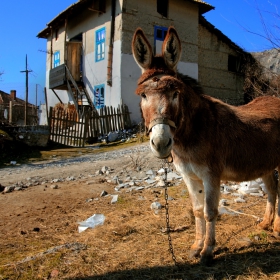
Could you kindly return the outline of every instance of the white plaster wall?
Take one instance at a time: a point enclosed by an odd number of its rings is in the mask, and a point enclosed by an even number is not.
[[[179,62],[179,63],[177,67],[178,71],[183,74],[186,75],[190,76],[190,77],[195,79],[198,80],[198,65],[197,63],[185,62]]]
[[[121,68],[122,82],[121,87],[122,97],[123,103],[127,105],[129,109],[132,114],[130,115],[131,119],[131,121],[137,124],[142,121],[141,120],[141,115],[139,103],[140,103],[140,98],[139,96],[135,94],[135,91],[137,86],[137,82],[141,74],[141,71],[139,67],[136,63],[132,55],[128,54],[122,54],[121,59]]]
[[[41,104],[39,108],[39,125],[47,125],[48,123],[46,111],[46,104]]]
[[[87,90],[93,102],[94,99],[93,92],[94,86],[102,84],[106,85],[105,86],[105,105],[110,106],[117,107],[121,102],[121,93],[120,60],[120,53],[121,41],[114,41],[113,58],[112,81],[112,87],[107,84],[107,77],[108,55],[108,47],[106,44],[105,51],[105,59],[99,62],[95,62],[95,51],[85,55],[84,60],[84,68],[83,70],[85,74],[84,77],[84,81]]]

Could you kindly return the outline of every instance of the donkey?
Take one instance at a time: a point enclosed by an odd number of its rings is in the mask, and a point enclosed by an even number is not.
[[[142,70],[142,74],[138,81],[136,92],[141,98],[140,106],[145,124],[150,137],[150,147],[155,156],[159,158],[165,158],[172,157],[176,170],[180,172],[187,187],[191,198],[196,227],[195,241],[191,247],[190,257],[199,257],[202,263],[209,264],[213,258],[213,251],[215,244],[215,225],[218,213],[221,180],[244,181],[255,179],[261,177],[266,187],[268,198],[264,217],[259,227],[266,230],[274,223],[273,229],[275,236],[280,236],[280,203],[278,198],[278,209],[275,214],[276,198],[280,196],[280,189],[274,170],[280,167],[280,98],[266,96],[257,98],[248,104],[238,107],[229,105],[219,100],[204,94],[203,90],[196,80],[177,72],[177,67],[181,54],[181,43],[175,28],[170,26],[162,46],[162,54],[154,56],[150,44],[141,28],[135,31],[132,42],[132,52],[135,60]]]

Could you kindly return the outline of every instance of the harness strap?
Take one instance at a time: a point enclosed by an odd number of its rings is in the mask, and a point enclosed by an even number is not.
[[[166,124],[176,129],[176,125],[175,124],[172,120],[165,118],[157,118],[153,120],[152,120],[149,125],[148,129],[148,133],[150,132],[153,127],[154,126],[158,124]]]

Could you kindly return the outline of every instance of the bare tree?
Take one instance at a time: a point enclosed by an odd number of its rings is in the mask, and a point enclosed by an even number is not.
[[[255,59],[247,59],[244,69],[245,77],[244,89],[245,95],[245,102],[250,100],[256,97],[264,95],[272,95],[280,97],[280,75],[274,72],[270,69],[260,65],[260,63]],[[280,16],[278,10],[278,6],[274,4],[274,12],[269,11],[264,9],[261,9],[257,1],[258,0],[254,0],[255,8],[258,13],[260,21],[262,28],[262,33],[256,32],[243,27],[242,28],[249,33],[260,37],[266,39],[270,48],[275,50],[280,54]]]

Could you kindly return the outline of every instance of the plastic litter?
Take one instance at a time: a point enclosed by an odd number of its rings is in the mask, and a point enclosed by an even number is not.
[[[84,231],[88,228],[93,228],[99,225],[103,225],[103,224],[105,220],[105,216],[102,214],[94,214],[94,215],[90,217],[86,220],[81,222],[79,222],[78,231],[80,233]]]

